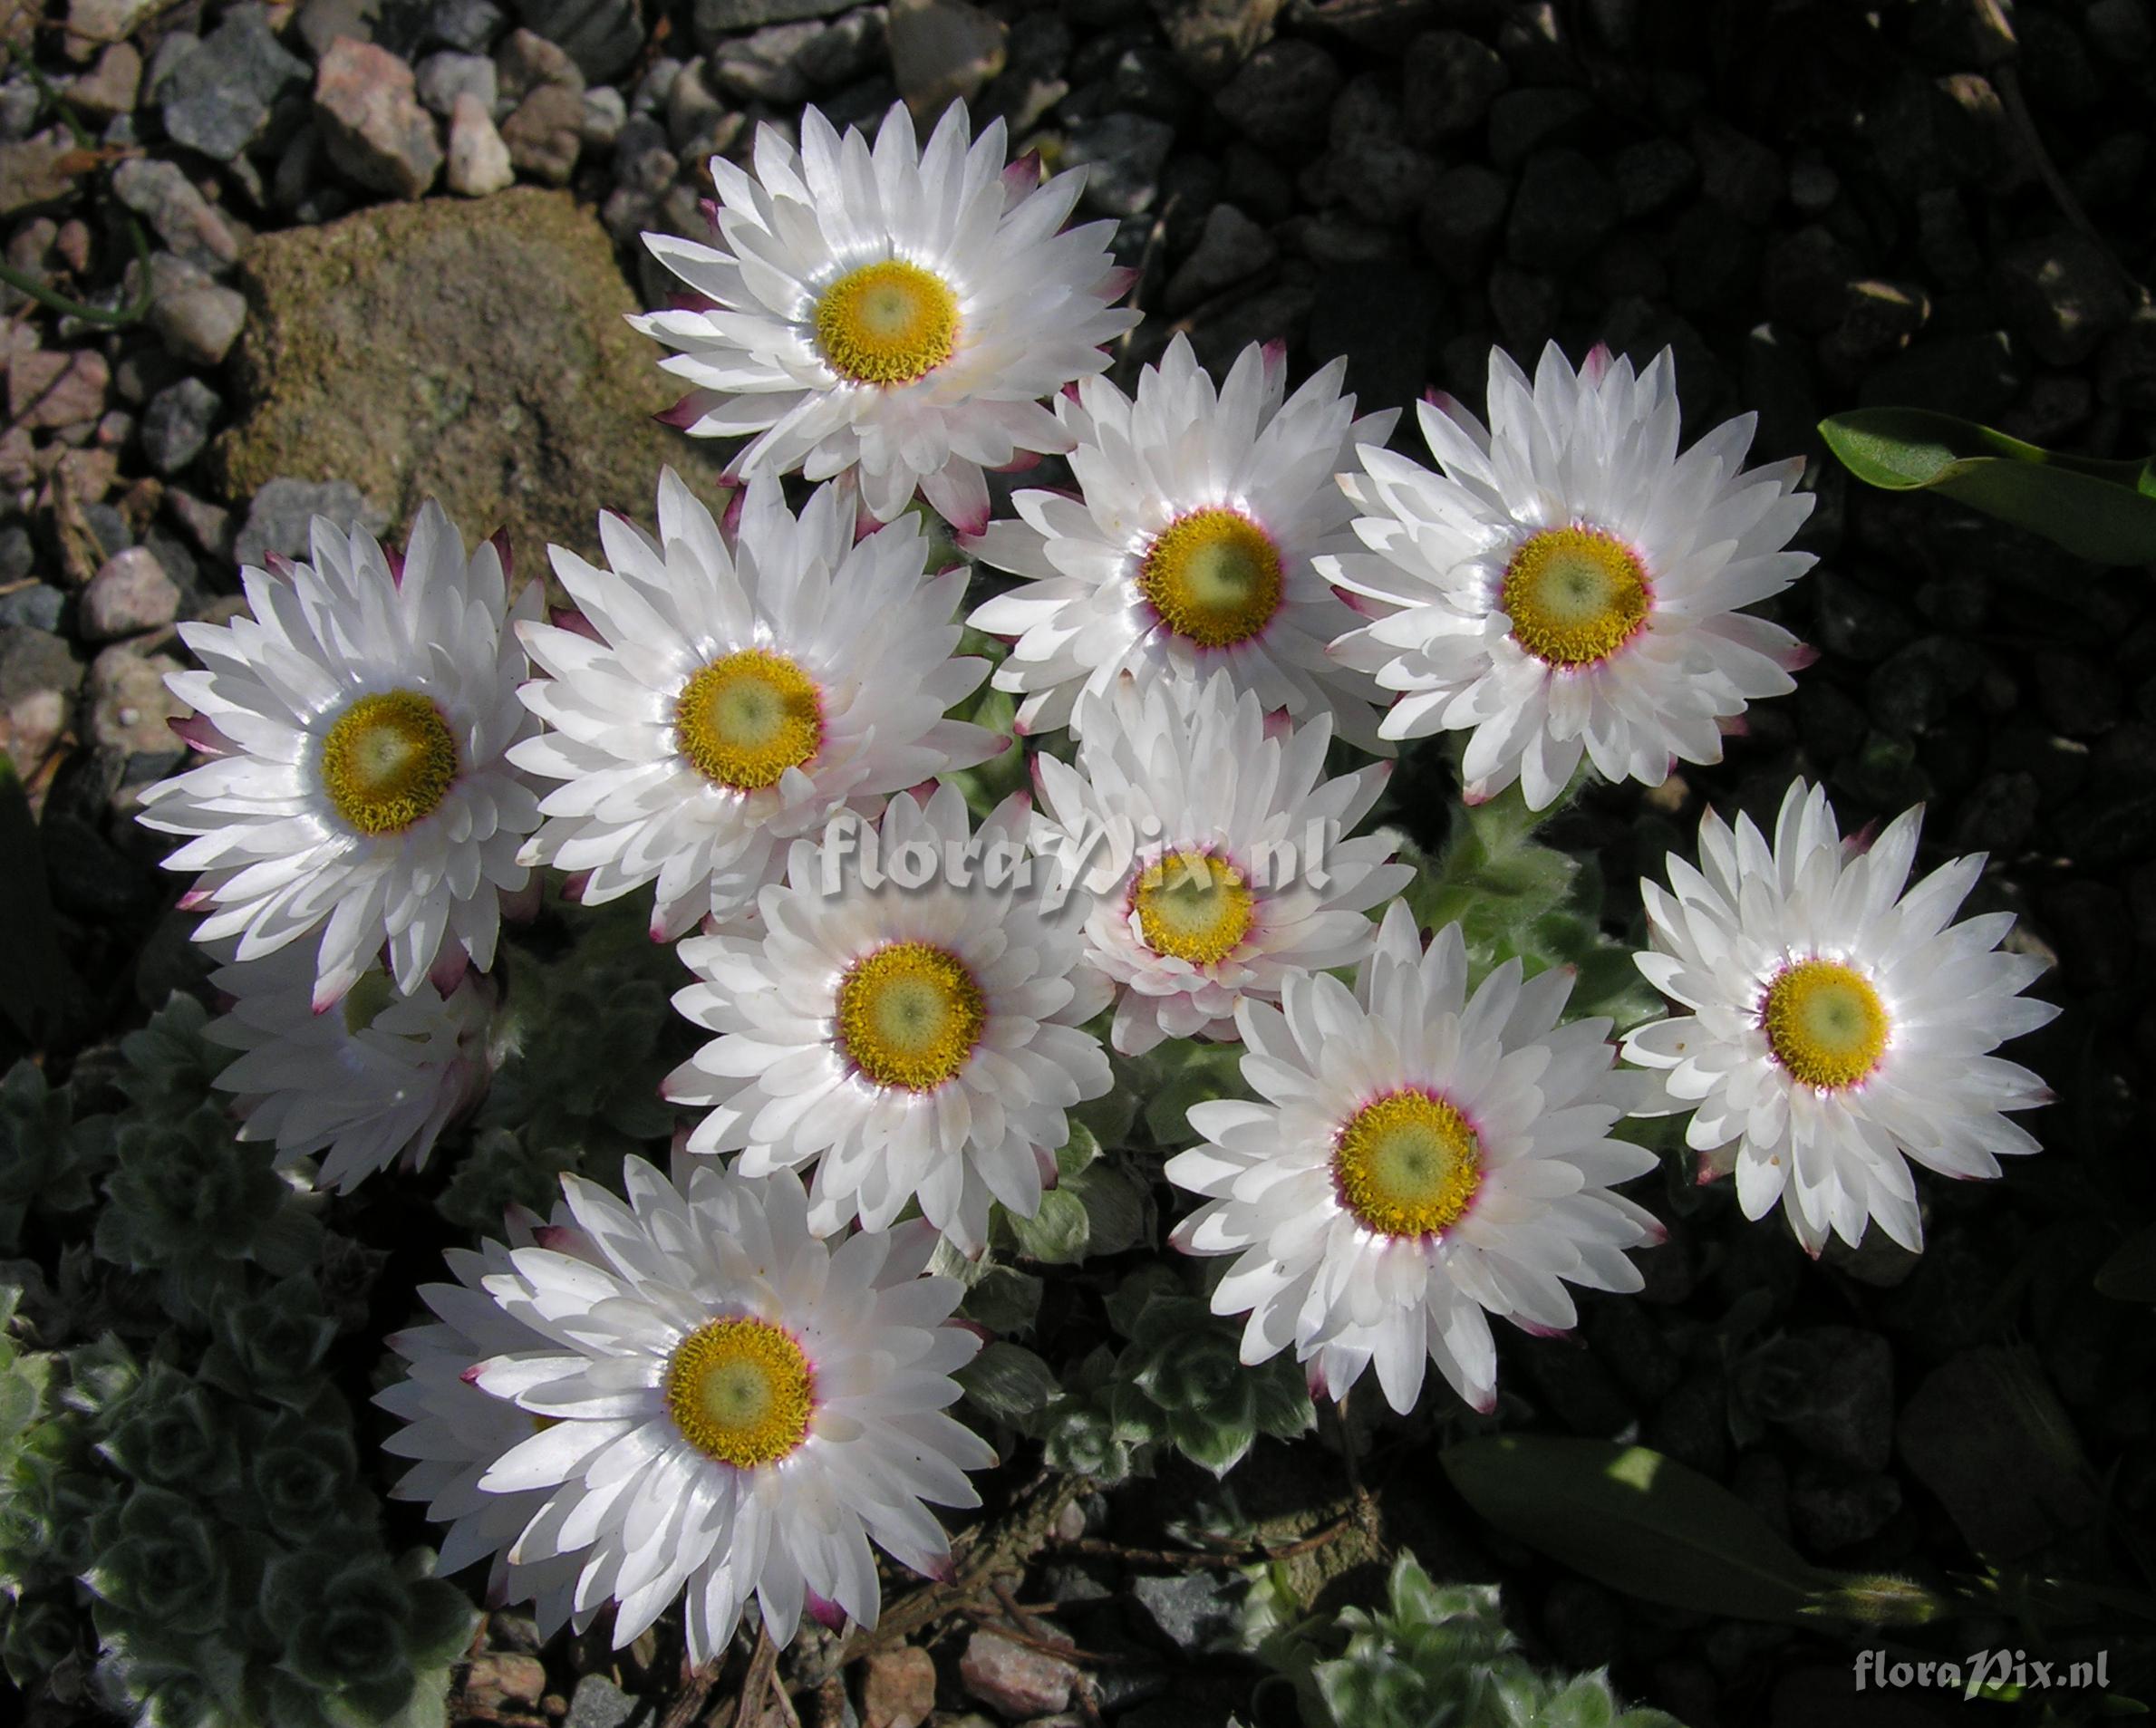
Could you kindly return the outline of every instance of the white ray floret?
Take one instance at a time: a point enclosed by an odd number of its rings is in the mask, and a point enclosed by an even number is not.
[[[1903,893],[1916,853],[1922,806],[1903,813],[1865,851],[1842,839],[1823,791],[1796,779],[1778,811],[1772,847],[1747,816],[1732,828],[1710,810],[1702,820],[1698,868],[1669,856],[1670,891],[1643,881],[1652,950],[1635,956],[1642,974],[1687,1013],[1635,1028],[1623,1042],[1627,1059],[1660,1071],[1671,1111],[1692,1110],[1686,1140],[1703,1155],[1703,1177],[1734,1172],[1743,1212],[1757,1220],[1780,1204],[1797,1239],[1816,1256],[1832,1232],[1855,1246],[1870,1219],[1910,1251],[1921,1249],[1921,1217],[1909,1160],[1954,1178],[1997,1177],[1999,1157],[2038,1152],[2038,1140],[2001,1113],[2046,1105],[2053,1095],[2035,1073],[1988,1054],[2001,1042],[2048,1024],[2058,1007],[2018,994],[2045,969],[2034,956],[1995,951],[2015,921],[2006,912],[1948,922],[1983,870],[1983,854],[1953,859]]]
[[[477,1250],[452,1247],[444,1256],[456,1282],[422,1286],[418,1295],[437,1318],[391,1336],[387,1343],[405,1362],[404,1376],[378,1393],[372,1401],[404,1423],[382,1443],[386,1453],[413,1462],[389,1492],[393,1499],[424,1501],[430,1520],[448,1525],[436,1566],[446,1576],[485,1559],[489,1563],[485,1598],[490,1607],[530,1600],[542,1637],[572,1621],[580,1633],[596,1616],[598,1600],[577,1608],[572,1599],[585,1557],[577,1550],[513,1564],[508,1551],[551,1498],[546,1488],[490,1493],[479,1482],[498,1460],[550,1424],[473,1384],[475,1365],[505,1355],[549,1350],[555,1340],[507,1311],[485,1289],[488,1277],[514,1275],[513,1251],[540,1244],[552,1253],[600,1268],[604,1260],[558,1202],[550,1225],[519,1206],[506,1220],[508,1244],[486,1239]]]
[[[1358,620],[1319,568],[1321,560],[1356,547],[1351,508],[1334,479],[1358,445],[1384,443],[1397,417],[1393,410],[1354,419],[1355,398],[1339,394],[1346,362],[1334,361],[1286,397],[1284,352],[1276,344],[1245,349],[1217,391],[1181,334],[1140,374],[1134,401],[1103,379],[1087,379],[1056,410],[1078,445],[1068,459],[1082,497],[1027,489],[1013,498],[1020,521],[1000,521],[961,541],[979,559],[1027,579],[974,611],[974,627],[1016,640],[994,682],[1022,696],[1021,729],[1083,728],[1076,706],[1082,692],[1104,693],[1126,671],[1145,684],[1171,681],[1190,699],[1221,668],[1268,709],[1302,719],[1329,712],[1341,736],[1378,748],[1375,683],[1327,657],[1328,645]]]
[[[666,418],[693,435],[749,438],[731,471],[744,477],[800,471],[812,481],[856,471],[864,502],[878,520],[893,520],[920,491],[952,525],[974,530],[987,523],[990,503],[983,472],[1068,449],[1070,440],[1041,400],[1109,363],[1102,346],[1136,323],[1138,314],[1113,307],[1132,279],[1107,253],[1112,221],[1064,229],[1084,180],[1075,170],[1041,183],[1032,157],[1006,168],[1005,125],[997,119],[971,145],[965,103],[950,104],[923,150],[904,105],[890,108],[871,147],[855,128],[842,139],[817,108],[803,110],[798,153],[773,125],[759,126],[752,174],[715,157],[714,245],[647,233],[651,253],[693,292],[689,304],[631,321],[674,352],[660,363],[692,388]]]
[[[314,962],[302,948],[290,947],[255,961],[219,968],[210,981],[234,999],[228,1010],[205,1029],[207,1038],[241,1053],[216,1078],[217,1086],[238,1094],[242,1140],[274,1140],[279,1167],[316,1158],[315,1185],[348,1193],[363,1179],[405,1156],[412,1169],[423,1167],[442,1128],[483,1093],[489,1073],[487,1047],[492,989],[469,971],[445,992],[425,978],[410,995],[397,995],[384,972],[371,967],[333,1009],[313,1013]]]
[[[892,798],[877,829],[856,825],[821,845],[796,843],[785,883],[763,890],[756,929],[688,940],[679,951],[701,980],[674,998],[688,1018],[717,1036],[663,1083],[670,1100],[707,1111],[687,1143],[696,1154],[741,1153],[739,1167],[750,1175],[815,1164],[809,1218],[820,1232],[857,1216],[865,1229],[887,1228],[909,1201],[968,1254],[984,1247],[991,1198],[1024,1217],[1033,1216],[1070,1131],[1067,1111],[1110,1088],[1107,1053],[1082,1024],[1107,1005],[1108,986],[1084,961],[1084,893],[1050,906],[1051,884],[1026,856],[1024,798],[1009,798],[972,835],[960,789],[947,783],[923,805],[910,793]]]
[[[802,1609],[872,1627],[881,1606],[872,1541],[914,1571],[942,1576],[951,1559],[946,1533],[927,1507],[979,1504],[966,1473],[996,1462],[989,1447],[944,1412],[961,1392],[951,1375],[977,1353],[980,1335],[948,1320],[962,1291],[956,1280],[922,1276],[937,1238],[923,1221],[824,1241],[809,1233],[803,1188],[789,1171],[756,1180],[705,1163],[680,1187],[633,1156],[624,1166],[627,1204],[573,1174],[563,1178],[568,1204],[591,1255],[537,1245],[512,1250],[509,1268],[482,1279],[488,1296],[544,1341],[509,1348],[476,1365],[475,1385],[546,1425],[500,1455],[479,1480],[483,1492],[546,1497],[507,1552],[517,1566],[582,1555],[571,1600],[578,1615],[614,1599],[614,1645],[626,1646],[678,1598],[685,1598],[689,1657],[699,1665],[720,1656],[750,1597],[760,1604],[763,1628],[781,1646],[794,1636]]]
[[[249,566],[240,574],[251,613],[227,624],[181,623],[179,632],[207,670],[170,673],[167,683],[196,713],[177,729],[215,758],[146,790],[140,820],[154,830],[194,836],[163,861],[168,868],[202,873],[184,903],[212,908],[195,932],[206,943],[237,936],[237,959],[256,960],[320,929],[312,1006],[319,1012],[342,997],[385,942],[398,989],[411,992],[435,964],[489,966],[498,937],[501,893],[523,889],[529,874],[517,853],[538,821],[537,796],[506,754],[532,723],[516,696],[526,661],[510,625],[537,615],[544,595],[534,584],[510,606],[502,547],[489,541],[472,554],[436,502],[422,506],[399,569],[368,533],[314,519],[311,565],[272,560],[275,574]]]
[[[923,575],[928,544],[915,518],[894,523],[856,542],[853,504],[839,487],[820,488],[797,519],[774,478],[750,484],[731,539],[670,468],[660,478],[656,540],[614,515],[600,518],[609,570],[553,547],[556,572],[584,613],[582,630],[533,623],[521,632],[534,660],[550,677],[526,684],[522,698],[546,728],[513,752],[518,765],[556,785],[539,804],[547,821],[525,847],[524,859],[585,874],[579,898],[599,903],[655,881],[654,937],[672,940],[701,918],[731,919],[783,871],[787,843],[819,830],[843,806],[874,816],[890,793],[985,760],[1008,744],[1001,735],[943,716],[987,676],[987,661],[955,655],[965,571]]]
[[[1814,560],[1785,547],[1812,508],[1812,496],[1795,492],[1802,459],[1742,470],[1756,416],[1746,413],[1718,427],[1680,455],[1673,356],[1666,350],[1639,374],[1599,347],[1577,375],[1553,343],[1545,348],[1532,384],[1505,353],[1491,352],[1487,428],[1448,398],[1419,406],[1420,424],[1441,473],[1378,448],[1361,450],[1361,472],[1342,481],[1363,513],[1354,526],[1369,550],[1343,555],[1329,569],[1339,584],[1366,598],[1375,617],[1334,643],[1334,657],[1398,694],[1381,728],[1389,739],[1468,729],[1463,768],[1470,798],[1489,796],[1519,779],[1531,809],[1553,803],[1585,757],[1604,777],[1661,784],[1674,761],[1718,762],[1724,728],[1752,701],[1788,692],[1810,653],[1786,629],[1738,610],[1785,590]]]
[[[1644,1091],[1637,1076],[1613,1071],[1607,1018],[1556,1024],[1572,984],[1569,967],[1523,979],[1520,962],[1508,960],[1469,996],[1460,927],[1449,924],[1424,949],[1405,903],[1394,902],[1352,990],[1327,973],[1288,980],[1278,1009],[1245,999],[1236,1015],[1247,1047],[1242,1071],[1262,1102],[1209,1101],[1191,1107],[1190,1123],[1206,1143],[1168,1160],[1167,1178],[1205,1200],[1171,1238],[1184,1251],[1238,1256],[1212,1297],[1216,1314],[1247,1314],[1242,1358],[1261,1363],[1292,1345],[1317,1395],[1340,1397],[1368,1366],[1395,1411],[1412,1408],[1432,1360],[1464,1400],[1486,1412],[1496,1401],[1492,1313],[1539,1333],[1571,1327],[1577,1313],[1565,1282],[1604,1290],[1636,1291],[1643,1281],[1624,1250],[1662,1240],[1659,1222],[1610,1187],[1655,1167],[1654,1154],[1608,1135]]]
[[[1126,675],[1087,719],[1075,767],[1043,753],[1033,758],[1038,794],[1031,844],[1043,859],[1068,860],[1094,903],[1086,928],[1090,961],[1119,991],[1111,1042],[1125,1054],[1142,1054],[1166,1038],[1233,1038],[1235,1005],[1246,997],[1276,1001],[1289,976],[1357,963],[1370,951],[1378,928],[1368,912],[1413,880],[1411,867],[1389,862],[1397,842],[1383,833],[1346,838],[1381,796],[1390,767],[1380,763],[1334,779],[1323,777],[1330,716],[1293,727],[1270,725],[1254,691],[1239,692],[1226,671],[1216,671],[1186,710],[1169,682],[1143,689]]]

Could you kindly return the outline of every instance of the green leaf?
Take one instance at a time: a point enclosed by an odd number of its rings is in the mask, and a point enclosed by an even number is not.
[[[1017,1424],[1046,1408],[1059,1390],[1057,1379],[1046,1362],[1034,1352],[1007,1342],[996,1341],[987,1344],[972,1362],[953,1374],[968,1398],[983,1412],[999,1420]]]
[[[1121,1253],[1136,1245],[1146,1236],[1148,1221],[1147,1197],[1126,1170],[1105,1161],[1082,1171],[1064,1183],[1062,1191],[1074,1194],[1084,1207],[1088,1221],[1087,1253],[1099,1255]]]
[[[36,825],[11,759],[0,750],[0,904],[7,908],[8,940],[0,944],[0,1009],[30,1044],[38,1045],[53,1028],[65,1006],[70,970],[59,946]]]
[[[1589,1439],[1503,1435],[1468,1440],[1445,1450],[1440,1460],[1457,1491],[1489,1521],[1591,1579],[1651,1601],[1723,1616],[1789,1623],[1803,1620],[1807,1605],[1837,1582],[1834,1576],[1808,1564],[1745,1503],[1707,1478],[1650,1449]]]
[[[1241,1077],[1242,1047],[1235,1045],[1215,1046],[1189,1043],[1180,1047],[1184,1059],[1154,1090],[1144,1105],[1146,1125],[1155,1144],[1163,1147],[1180,1147],[1198,1138],[1187,1124],[1187,1109],[1195,1103],[1225,1097],[1239,1098],[1251,1096]]]
[[[1069,1125],[1069,1139],[1055,1154],[1059,1175],[1066,1178],[1077,1175],[1101,1155],[1101,1145],[1089,1128],[1078,1122],[1073,1120]]]
[[[966,1294],[959,1312],[998,1335],[1012,1335],[1030,1331],[1035,1323],[1042,1291],[1042,1279],[1007,1267],[988,1265]]]
[[[1255,1438],[1255,1426],[1247,1417],[1210,1411],[1174,1411],[1167,1414],[1169,1434],[1179,1452],[1217,1477],[1224,1474],[1247,1453]]]
[[[2104,565],[2156,563],[2156,484],[2149,463],[2100,461],[2043,449],[1974,422],[1915,408],[1874,408],[1832,416],[1819,426],[1829,449],[1858,479],[1893,491],[1932,490],[2015,526],[2035,532],[2074,555]]]
[[[1126,1338],[1134,1336],[1143,1313],[1155,1299],[1178,1298],[1184,1293],[1181,1280],[1171,1268],[1155,1262],[1134,1270],[1104,1302],[1108,1320],[1117,1332]]]
[[[2156,1223],[2143,1227],[2110,1255],[2094,1276],[2096,1290],[2117,1300],[2156,1303]]]
[[[1047,1264],[1075,1264],[1086,1257],[1090,1235],[1089,1215],[1083,1198],[1069,1186],[1044,1192],[1039,1212],[1030,1220],[1009,1213],[1010,1230],[1022,1255]]]

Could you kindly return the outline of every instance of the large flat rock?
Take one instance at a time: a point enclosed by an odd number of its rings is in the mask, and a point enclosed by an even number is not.
[[[541,571],[549,542],[595,555],[600,509],[649,521],[660,466],[670,461],[701,495],[714,497],[720,465],[708,447],[653,421],[680,391],[656,366],[659,351],[623,322],[640,307],[599,221],[565,192],[524,188],[479,201],[444,199],[373,207],[331,224],[261,237],[243,256],[240,280],[253,308],[236,367],[243,413],[215,450],[226,491],[242,502],[274,477],[353,482],[401,529],[427,497],[437,496],[471,543],[506,526],[521,570]]]

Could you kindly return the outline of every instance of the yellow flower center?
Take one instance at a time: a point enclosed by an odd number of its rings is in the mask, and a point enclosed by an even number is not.
[[[1633,552],[1613,537],[1597,529],[1575,526],[1538,532],[1515,549],[1503,581],[1500,603],[1512,622],[1512,636],[1526,652],[1552,666],[1569,669],[1595,664],[1617,652],[1643,626],[1650,604],[1645,574]]]
[[[818,298],[815,316],[817,341],[824,357],[836,372],[859,382],[884,385],[914,381],[945,362],[953,352],[959,323],[957,300],[949,285],[933,273],[903,260],[890,259],[860,267],[834,281]]]
[[[442,804],[459,771],[458,749],[449,725],[432,700],[420,692],[401,690],[361,697],[341,714],[324,737],[319,762],[321,782],[336,813],[355,831],[371,835],[404,831],[434,812]]]
[[[855,962],[841,979],[836,999],[837,1041],[846,1058],[875,1085],[917,1092],[931,1091],[956,1076],[965,1066],[980,1038],[986,1018],[985,997],[970,970],[953,953],[924,943],[907,941],[888,945]]]
[[[1760,1015],[1772,1054],[1796,1080],[1821,1089],[1837,1089],[1863,1080],[1877,1066],[1889,1040],[1890,1020],[1877,990],[1862,974],[1841,962],[1813,959],[1789,965],[1770,983]]]
[[[774,785],[787,770],[808,760],[820,747],[824,724],[817,685],[791,661],[766,649],[749,649],[731,653],[702,668],[687,681],[674,706],[676,747],[709,781],[737,791],[750,791]]]
[[[706,1455],[741,1470],[779,1463],[806,1441],[814,1402],[814,1376],[800,1346],[781,1327],[752,1318],[708,1321],[677,1344],[664,1369],[663,1393],[668,1410],[682,1434]]]
[[[1177,852],[1164,857],[1145,870],[1137,880],[1134,898],[1145,942],[1157,953],[1207,966],[1223,959],[1241,943],[1250,930],[1253,896],[1242,874],[1223,859],[1200,852]]]
[[[1481,1183],[1482,1167],[1478,1138],[1460,1112],[1445,1100],[1420,1090],[1406,1089],[1385,1096],[1357,1112],[1337,1135],[1332,1167],[1341,1202],[1368,1229],[1387,1235],[1409,1237],[1438,1234],[1459,1221]]]
[[[1272,539],[1247,517],[1233,509],[1212,507],[1185,514],[1156,536],[1144,556],[1136,585],[1170,630],[1204,647],[1223,649],[1259,635],[1281,608],[1283,584],[1281,555]]]

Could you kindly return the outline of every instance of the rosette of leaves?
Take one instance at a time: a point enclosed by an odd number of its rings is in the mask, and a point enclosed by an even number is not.
[[[1399,856],[1417,871],[1403,895],[1426,930],[1459,922],[1471,967],[1480,973],[1517,956],[1529,976],[1560,964],[1576,967],[1578,976],[1565,1011],[1567,1019],[1607,1014],[1619,1031],[1658,1014],[1660,1001],[1637,971],[1630,946],[1610,938],[1599,925],[1604,889],[1598,863],[1544,844],[1535,835],[1568,799],[1540,812],[1530,811],[1516,784],[1494,797],[1455,812],[1446,845],[1435,859],[1408,844]]]
[[[51,1086],[39,1067],[25,1060],[15,1064],[0,1083],[0,1257],[21,1253],[26,1224],[34,1216],[44,1230],[56,1229],[63,1218],[87,1210],[95,1198],[95,1183],[111,1160],[111,1120],[99,1115],[76,1123],[71,1089]]]
[[[90,1444],[97,1414],[132,1385],[133,1365],[124,1349],[107,1344],[67,1355],[24,1350],[15,1337],[19,1289],[0,1287],[0,1590],[7,1604],[0,1655],[11,1680],[25,1687],[86,1658],[90,1629],[76,1579],[95,1560],[95,1533],[121,1495],[121,1486],[99,1468]],[[76,1354],[81,1356],[81,1384],[70,1384]]]
[[[84,1337],[88,1318],[117,1315],[155,1344],[144,1360],[111,1333],[35,1357],[0,1345],[0,1583],[10,1599],[0,1649],[16,1683],[73,1698],[87,1685],[111,1709],[157,1728],[331,1728],[440,1723],[450,1665],[468,1636],[472,1610],[459,1589],[432,1577],[426,1549],[396,1559],[383,1542],[381,1502],[362,1468],[353,1412],[333,1380],[328,1356],[340,1332],[363,1324],[373,1255],[321,1226],[318,1202],[273,1169],[271,1146],[238,1143],[227,1114],[202,1091],[221,1058],[201,1042],[203,1015],[176,1003],[122,1045],[112,1084],[130,1103],[112,1122],[111,1164],[94,1228],[87,1209],[58,1215],[62,1298],[41,1288],[37,1321],[56,1340]],[[67,1293],[70,1269],[131,1295],[134,1306]],[[153,1281],[165,1311],[140,1311]],[[45,1279],[44,1264],[17,1261],[24,1278]]]
[[[221,1296],[244,1287],[247,1263],[279,1278],[307,1270],[319,1259],[323,1227],[273,1163],[273,1146],[237,1140],[230,1119],[217,1105],[204,1102],[174,1119],[139,1107],[124,1113],[114,1135],[115,1168],[105,1187],[106,1204],[98,1218],[93,1240],[97,1256],[131,1270],[159,1273],[166,1310],[183,1324],[200,1325]]]
[[[1623,1708],[1600,1671],[1576,1675],[1545,1674],[1525,1660],[1499,1614],[1499,1591],[1492,1585],[1436,1585],[1410,1553],[1402,1553],[1389,1576],[1387,1606],[1374,1612],[1347,1607],[1332,1621],[1277,1633],[1259,1647],[1293,1682],[1308,1728],[1682,1728],[1676,1719],[1653,1708]]]
[[[129,1114],[153,1118],[177,1118],[207,1100],[224,1096],[214,1090],[214,1079],[234,1059],[232,1051],[202,1037],[210,1015],[198,999],[176,991],[146,1025],[119,1041],[122,1066],[112,1080],[132,1107]]]
[[[502,948],[504,990],[491,1037],[496,1072],[440,1206],[446,1218],[470,1230],[496,1230],[510,1203],[548,1211],[562,1172],[581,1170],[605,1183],[616,1182],[624,1154],[662,1155],[676,1116],[660,1095],[660,1083],[686,1050],[687,1025],[672,1010],[671,992],[683,981],[671,948],[651,942],[636,902],[631,897],[577,915],[574,937],[552,958],[539,958],[520,945]]]
[[[1050,1467],[1109,1483],[1150,1470],[1156,1449],[1168,1445],[1218,1476],[1240,1462],[1261,1434],[1290,1439],[1310,1428],[1314,1415],[1302,1375],[1286,1356],[1252,1367],[1239,1361],[1240,1324],[1213,1315],[1204,1298],[1188,1294],[1173,1270],[1155,1265],[1132,1274],[1106,1302],[1110,1323],[1127,1341],[1120,1350],[1102,1343],[1078,1361],[1061,1381],[1037,1353],[1004,1340],[990,1344],[958,1377],[978,1409],[1041,1441]]]
[[[1058,1182],[1043,1194],[1040,1207],[1032,1218],[1017,1217],[998,1204],[991,1214],[991,1243],[993,1247],[1043,1265],[1071,1265],[1087,1259],[1122,1253],[1154,1238],[1155,1212],[1147,1184],[1129,1159],[1104,1154],[1100,1137],[1074,1112],[1069,1142],[1057,1153]]]

